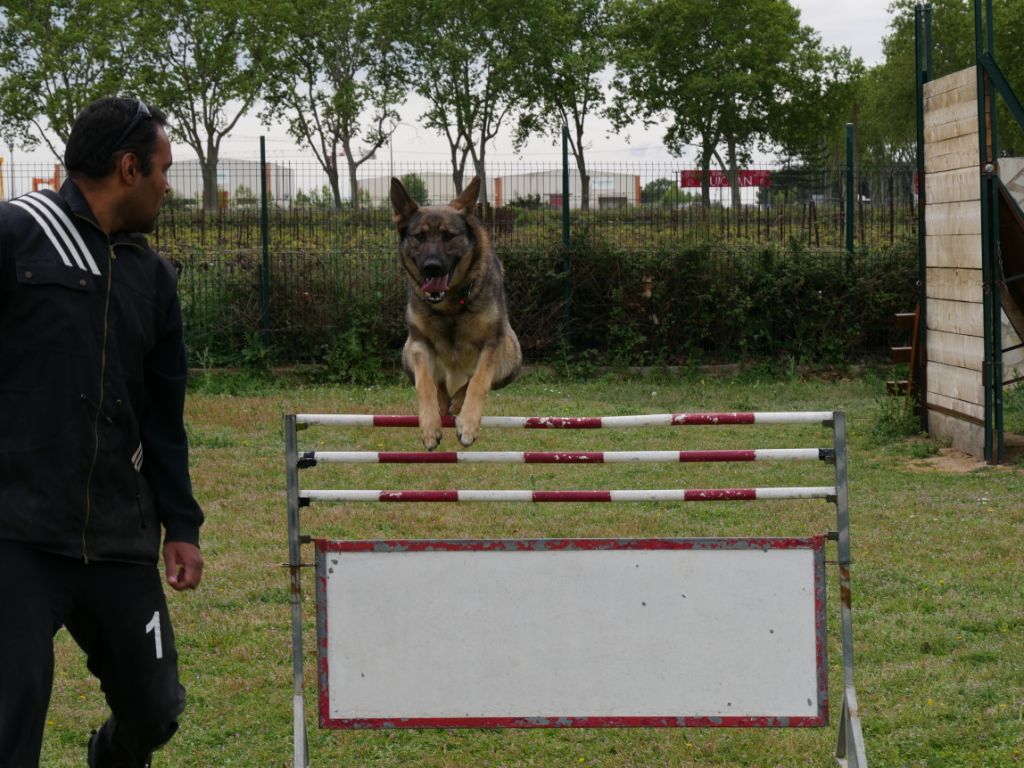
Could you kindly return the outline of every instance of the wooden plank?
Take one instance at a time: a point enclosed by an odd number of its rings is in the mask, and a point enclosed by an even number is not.
[[[1003,380],[1007,381],[1024,375],[1024,346],[1020,346],[1022,342],[1021,335],[1017,333],[1006,311],[1008,305],[1004,303],[1000,326],[1001,336],[1001,346],[1005,351],[1002,356],[1003,372]]]
[[[958,400],[934,393],[929,393],[928,400],[929,407],[933,406],[964,416],[965,420],[984,421],[984,409],[983,405]]]
[[[980,458],[984,458],[984,429],[976,424],[961,420],[933,410],[929,410],[928,419],[930,435],[935,439],[947,441],[956,449]]]
[[[913,330],[914,325],[917,314],[916,312],[906,312],[902,313],[896,313],[894,316],[894,321],[895,327],[899,330]]]
[[[953,268],[982,269],[982,243],[980,234],[954,235],[940,235],[926,234],[926,267]]]
[[[943,123],[925,128],[925,139],[926,145],[935,142],[939,142],[965,136],[978,136],[979,128],[977,116],[963,120]]]
[[[971,403],[984,407],[984,390],[981,372],[935,362],[929,361],[927,371],[927,386],[929,403],[933,394]]]
[[[967,103],[976,103],[976,83],[966,84],[937,93],[924,96],[925,111],[934,113],[946,108]]]
[[[926,271],[927,295],[930,299],[940,299],[978,303],[983,301],[982,271],[978,269],[954,268],[942,268],[928,267]]]
[[[1020,336],[1024,336],[1024,219],[1008,190],[1000,189],[999,198],[999,234],[1002,274],[1005,279],[1000,288],[1004,317]]]
[[[929,155],[926,148],[926,157],[925,166],[926,174],[970,168],[977,169],[979,158],[977,145],[979,137],[975,134],[968,137],[959,137],[965,138],[975,145],[973,150],[966,149],[937,155]]]
[[[927,333],[927,359],[931,362],[972,370],[980,373],[983,369],[984,361],[984,343],[981,337],[950,333],[938,330]]]
[[[924,94],[925,98],[932,98],[946,91],[957,89],[977,83],[977,76],[976,67],[972,66],[930,81],[924,84]]]
[[[927,164],[928,157],[938,157],[946,155],[968,152],[972,153],[973,158],[970,165],[978,165],[978,146],[977,133],[959,136],[927,144],[925,148]]]
[[[1024,208],[1024,158],[1019,157],[999,159],[999,175],[1010,194],[1020,207]]]
[[[972,98],[964,98],[951,101],[946,105],[938,107],[926,101],[925,107],[924,124],[927,139],[927,132],[931,129],[936,129],[946,124],[957,123],[967,124],[972,118],[977,125],[977,102]],[[956,91],[957,95],[963,91]]]
[[[906,363],[910,361],[913,347],[909,346],[904,347],[890,347],[890,360],[894,363]]]
[[[929,299],[927,313],[927,327],[930,332],[934,330],[980,337],[984,337],[983,306],[977,303],[953,301],[938,299]]]
[[[980,236],[981,230],[981,206],[979,201],[943,203],[931,204],[926,205],[925,217],[926,221],[926,233],[934,236],[971,234]]]
[[[969,167],[939,172],[927,173],[925,185],[927,205],[981,200],[981,184],[980,175],[976,167]]]
[[[936,94],[924,98],[926,118],[930,117],[934,118],[945,110],[969,104],[976,108],[977,102],[977,91],[975,82],[969,85],[965,85]]]

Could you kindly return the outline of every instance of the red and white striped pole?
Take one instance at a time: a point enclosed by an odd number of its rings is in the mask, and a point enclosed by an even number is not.
[[[587,429],[654,426],[677,426],[816,423],[831,422],[832,412],[751,412],[683,413],[592,417],[521,417],[483,416],[481,427],[498,428],[555,429]],[[296,416],[297,424],[360,427],[419,427],[418,417],[413,415],[315,414],[300,414]],[[447,416],[441,420],[444,427],[455,427],[455,417]]]
[[[598,452],[558,451],[490,452],[484,451],[464,452],[426,451],[414,452],[316,451],[304,453],[301,458],[314,462],[374,464],[404,464],[425,463],[436,464],[491,463],[553,464],[560,463],[583,464],[636,463],[746,462],[773,460],[826,460],[830,455],[828,449],[808,448],[790,449],[708,450],[656,451],[602,451]]]
[[[776,499],[827,498],[835,495],[835,487],[776,487],[766,488],[634,490],[556,490],[548,491],[514,490],[308,490],[300,492],[300,497],[308,502],[516,502],[542,503],[547,502],[635,502],[746,501]]]

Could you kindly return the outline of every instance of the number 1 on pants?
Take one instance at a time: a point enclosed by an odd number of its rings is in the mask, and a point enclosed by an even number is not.
[[[152,619],[146,626],[146,634],[153,632],[154,636],[156,659],[161,660],[163,655],[159,612],[154,612]]]

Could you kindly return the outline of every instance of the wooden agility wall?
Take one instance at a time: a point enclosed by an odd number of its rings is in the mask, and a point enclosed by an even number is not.
[[[931,436],[951,441],[953,447],[975,455],[984,455],[984,391],[982,378],[984,359],[984,330],[978,110],[976,68],[972,67],[925,84],[924,91],[927,344],[927,407]]]
[[[972,67],[925,84],[924,97],[926,224],[927,380],[926,404],[931,436],[950,441],[953,447],[978,456],[984,456],[984,308],[983,303],[981,181],[976,67]],[[1000,159],[1001,178],[1018,200],[1022,197],[1016,193],[1022,164],[1016,157]],[[1003,355],[1004,380],[1020,374],[1024,365],[1020,349]],[[1002,348],[1018,345],[1019,340],[1004,311],[1002,327]]]

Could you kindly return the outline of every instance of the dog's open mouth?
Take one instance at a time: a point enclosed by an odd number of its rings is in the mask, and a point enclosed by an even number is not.
[[[437,303],[443,300],[446,294],[448,287],[448,280],[447,276],[429,278],[422,284],[421,289],[427,301],[431,303]]]

